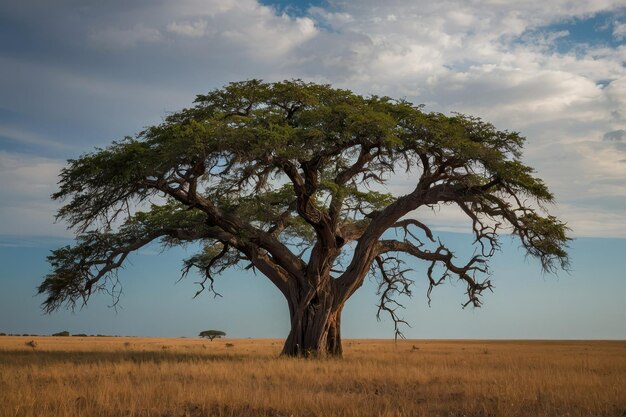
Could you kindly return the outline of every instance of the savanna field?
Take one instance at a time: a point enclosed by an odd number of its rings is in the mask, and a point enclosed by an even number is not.
[[[626,416],[626,341],[430,341],[344,340],[344,359],[295,359],[278,357],[283,341],[267,339],[217,339],[212,342],[199,339],[96,337],[0,337],[0,417],[58,416],[157,416],[161,417],[240,416]],[[32,340],[37,343],[34,348],[26,344]]]

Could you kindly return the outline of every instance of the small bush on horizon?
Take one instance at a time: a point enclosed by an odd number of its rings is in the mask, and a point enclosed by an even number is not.
[[[227,335],[226,334],[226,333],[220,330],[204,330],[199,333],[199,337],[204,337],[209,339],[212,341],[216,338],[220,338]]]

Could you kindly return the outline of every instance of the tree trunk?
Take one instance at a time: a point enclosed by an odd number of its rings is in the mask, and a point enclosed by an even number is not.
[[[287,356],[304,357],[342,357],[342,350],[340,328],[341,313],[343,305],[335,305],[333,291],[317,291],[308,303],[298,302],[294,300],[289,300],[291,319],[291,330],[283,348],[282,354]]]

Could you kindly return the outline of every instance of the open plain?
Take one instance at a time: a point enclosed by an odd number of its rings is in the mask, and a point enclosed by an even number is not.
[[[283,341],[275,339],[217,339],[213,341],[183,338],[65,337],[7,337],[0,337],[0,417],[75,416],[199,417],[204,416],[548,416],[626,416],[626,341],[498,341],[344,340],[344,359],[295,359],[278,357]],[[35,340],[35,348],[26,344]]]

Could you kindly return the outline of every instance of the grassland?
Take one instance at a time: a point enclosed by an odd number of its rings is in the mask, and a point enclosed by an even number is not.
[[[344,360],[303,360],[278,357],[282,342],[278,340],[223,339],[212,342],[196,339],[38,337],[0,337],[0,417],[61,416],[130,416],[153,417],[251,416],[626,416],[626,342],[512,341],[406,341],[344,340]],[[25,345],[30,339],[37,342],[35,349]]]

